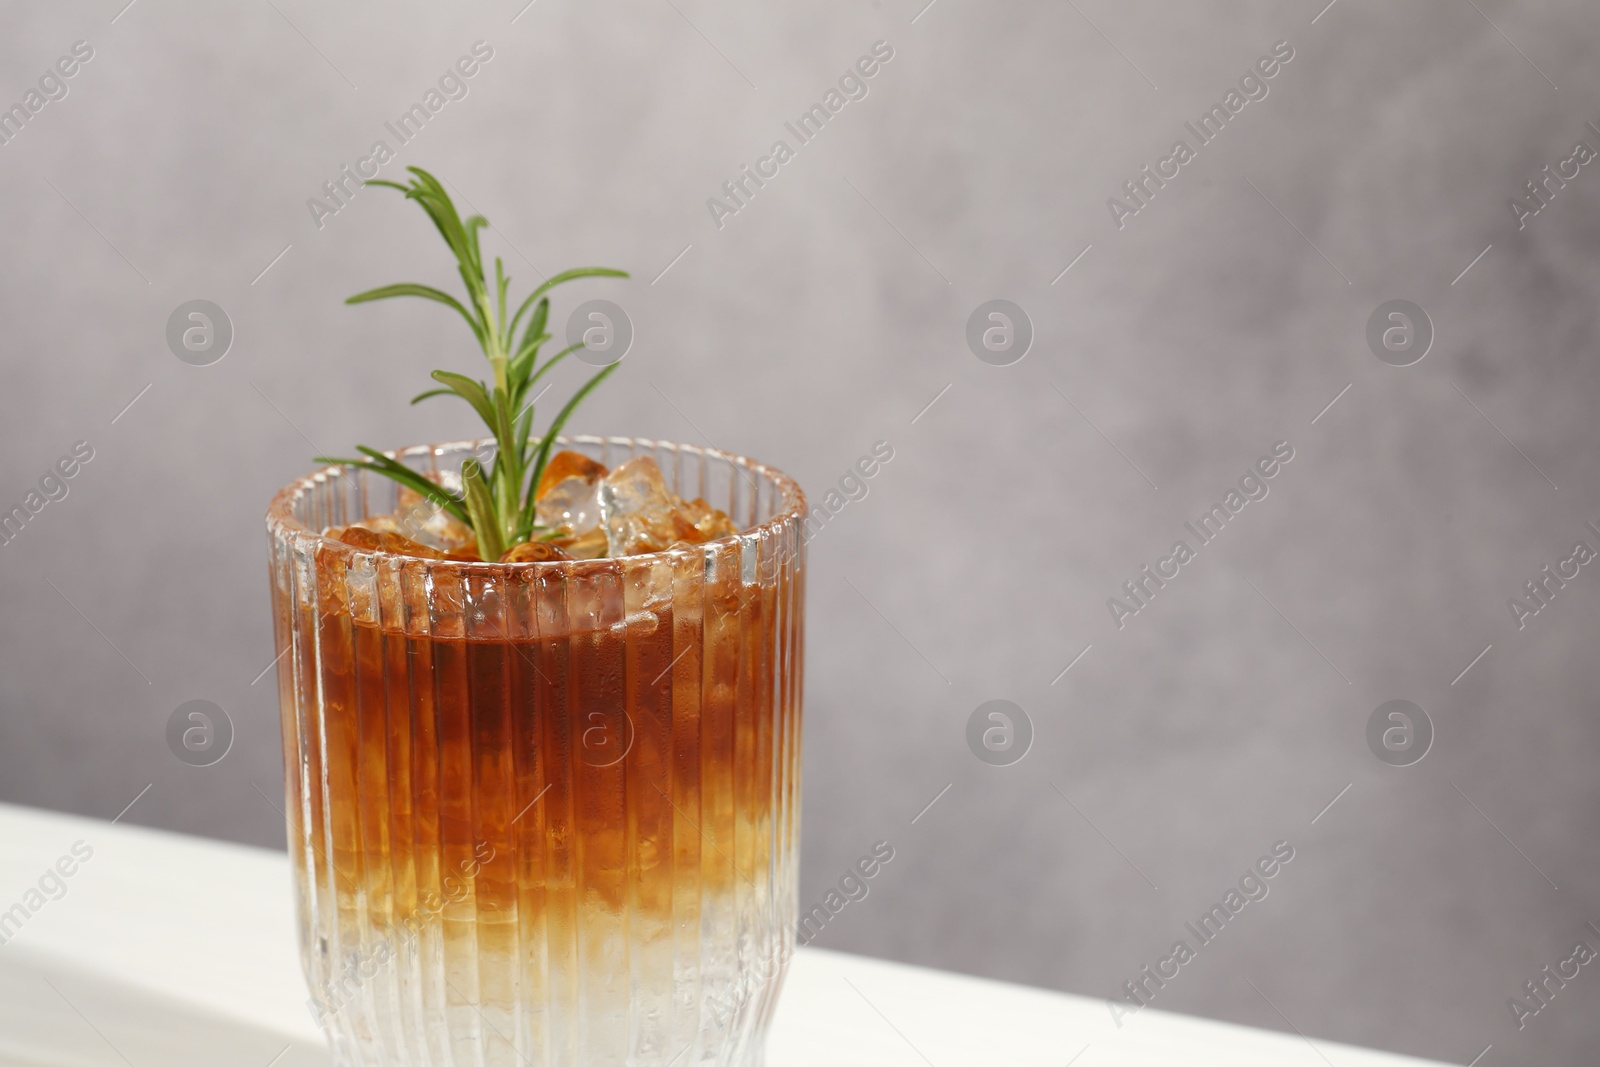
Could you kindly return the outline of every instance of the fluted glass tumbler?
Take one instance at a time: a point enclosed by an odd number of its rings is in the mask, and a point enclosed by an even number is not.
[[[575,1067],[762,1064],[765,1032],[795,939],[804,575],[803,496],[791,480],[764,465],[711,450],[624,438],[576,438],[563,444],[612,467],[637,454],[654,456],[675,492],[722,508],[744,533],[703,544],[624,558],[520,564],[460,563],[364,551],[320,535],[322,530],[395,509],[394,483],[348,468],[330,467],[281,490],[268,510],[289,849],[295,877],[302,961],[317,1014],[339,1065],[525,1065]],[[482,442],[405,449],[397,458],[422,472],[454,471]]]

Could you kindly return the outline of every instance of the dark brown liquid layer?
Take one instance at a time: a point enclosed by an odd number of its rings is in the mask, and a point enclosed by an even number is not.
[[[300,700],[285,705],[286,741],[304,762],[294,816],[307,816],[314,881],[380,928],[432,910],[481,922],[580,921],[583,915],[626,911],[669,917],[703,896],[769,884],[774,848],[790,837],[798,720],[793,589],[739,582],[736,557],[721,561],[728,580],[706,583],[699,553],[676,564],[597,569],[592,581],[529,582],[519,587],[468,577],[457,590],[424,586],[396,564],[390,581],[347,569],[349,554],[329,551],[319,560],[316,604],[302,599],[293,621]],[[451,636],[414,632],[442,619]]]

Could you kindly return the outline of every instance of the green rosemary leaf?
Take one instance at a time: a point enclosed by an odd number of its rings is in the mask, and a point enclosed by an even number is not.
[[[538,348],[546,341],[550,339],[550,335],[542,334],[529,339],[508,363],[508,380],[519,389],[525,389],[528,382],[528,376],[536,359]]]
[[[528,307],[526,300],[510,321],[507,330],[507,337],[510,338],[515,336],[519,324]],[[524,345],[528,343],[529,339],[542,333],[544,320],[539,318],[536,325],[530,324],[528,332],[524,334]],[[543,305],[547,314],[549,301],[545,300]]]
[[[510,279],[504,272],[502,257],[496,256],[495,261],[498,310],[498,323],[505,324],[507,291]],[[511,342],[511,335],[507,334],[501,337],[501,349],[509,349]]]
[[[351,305],[405,296],[420,297],[438,302],[454,309],[468,322],[481,344],[483,340],[482,329],[476,318],[455,298],[433,287],[412,283],[398,283],[365,291],[346,298],[345,303]]]
[[[494,418],[490,425],[502,447],[508,446],[513,440],[510,396],[496,385],[491,400]]]
[[[491,480],[495,484],[497,511],[503,529],[508,531],[515,523],[520,513],[518,491],[521,479],[521,453],[516,449],[509,395],[496,385],[492,399],[494,420],[491,424],[498,447]]]
[[[529,299],[541,296],[557,285],[582,277],[606,277],[629,278],[628,272],[611,268],[595,267],[569,269],[551,277],[534,290]]]
[[[475,304],[480,303],[485,289],[482,268],[477,256],[477,228],[486,224],[479,215],[473,217],[477,222],[463,223],[451,199],[441,183],[433,175],[419,167],[406,168],[416,176],[416,187],[408,194],[420,202],[462,265],[462,274]]]
[[[469,293],[480,329],[478,333],[480,344],[486,356],[491,355],[498,341],[492,322],[492,314],[489,308],[487,292],[481,283],[481,279],[475,277],[469,264],[461,262],[458,266],[458,272]]]
[[[410,400],[410,404],[415,405],[421,401],[436,396],[453,394],[454,390],[447,388],[437,388],[424,391]]]
[[[470,524],[467,512],[461,499],[402,464],[363,446],[357,446],[360,450],[383,460],[382,464],[375,461],[345,457],[317,456],[314,461],[359,468],[391,479],[412,489],[442,508],[464,524]]]
[[[476,459],[468,458],[462,464],[462,477],[467,507],[472,519],[471,523],[477,535],[480,556],[487,561],[497,561],[504,552],[506,547],[498,524],[493,501],[483,477],[481,468]]]
[[[403,482],[437,505],[448,508],[454,506],[462,509],[459,516],[465,522],[464,499],[435,482],[388,455],[367,446],[357,444],[356,448],[384,473],[395,480]]]
[[[442,183],[432,174],[420,167],[408,166],[407,170],[415,177],[408,195],[419,201],[430,216],[440,228],[443,236],[452,247],[464,253],[467,247],[465,234],[460,217]]]
[[[520,319],[523,313],[550,289],[565,282],[584,277],[611,277],[626,278],[630,276],[627,272],[609,268],[588,267],[573,269],[561,272],[551,277],[529,294],[517,312],[516,319]]]
[[[489,427],[493,428],[496,421],[494,411],[487,392],[483,384],[465,376],[436,369],[431,376],[470,403]]]
[[[515,438],[514,447],[521,463],[526,464],[528,457],[528,441],[534,414],[534,404],[529,403],[520,413],[515,420]]]
[[[485,277],[480,250],[479,230],[488,226],[487,220],[482,215],[472,215],[463,223],[467,246],[471,256],[471,261],[477,275],[480,279]]]
[[[526,384],[529,388],[541,377],[567,356],[586,346],[581,342],[565,349],[548,359],[530,378]],[[611,364],[615,366],[619,364]]]
[[[528,330],[524,337],[524,344],[528,343],[528,338],[532,337],[549,336],[545,331],[548,318],[549,306],[549,298],[544,296],[536,307],[529,324]]]
[[[422,206],[460,263],[470,262],[465,236],[458,217],[452,207],[448,211],[432,191],[424,187],[413,189],[408,195]]]

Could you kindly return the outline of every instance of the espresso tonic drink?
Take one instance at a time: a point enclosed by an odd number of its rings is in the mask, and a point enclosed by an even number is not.
[[[394,484],[350,468],[329,468],[282,490],[269,511],[289,841],[309,998],[341,1065],[523,1065],[583,1067],[761,1064],[764,1035],[795,935],[803,600],[802,495],[787,477],[753,462],[702,449],[626,439],[579,439],[567,445],[607,469],[648,456],[672,492],[731,519],[728,536],[625,556],[494,564],[362,548],[326,533],[405,509]],[[476,444],[407,449],[400,461],[445,483]],[[616,541],[618,515],[619,495],[604,517]]]

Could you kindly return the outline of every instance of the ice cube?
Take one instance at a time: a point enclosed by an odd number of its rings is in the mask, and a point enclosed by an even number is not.
[[[577,478],[596,483],[607,475],[608,469],[602,464],[581,453],[570,450],[560,450],[549,458],[536,489],[536,497],[543,498],[552,486],[569,478]]]
[[[601,521],[598,493],[600,484],[608,472],[606,467],[580,453],[566,450],[554,454],[542,473],[536,492],[535,520],[539,526],[554,529],[562,529],[567,536],[581,535],[595,529]]]
[[[378,534],[374,532],[361,527],[329,526],[323,530],[323,536],[327,538],[367,550],[376,550],[378,545]]]
[[[387,514],[367,517],[352,523],[349,529],[359,529],[369,531],[373,533],[390,533],[401,534],[402,531],[394,515]]]
[[[364,526],[352,526],[344,528],[331,527],[325,532],[327,536],[364,551],[379,551],[428,559],[445,559],[445,553],[430,546],[419,543],[400,534],[386,531],[374,531]]]
[[[600,502],[610,555],[614,557],[663,550],[677,544],[697,544],[738,532],[729,517],[700,498],[686,503],[669,490],[656,462],[648,457],[636,457],[619,467],[601,482]]]
[[[397,508],[392,515],[363,520],[358,525],[395,533],[446,552],[463,549],[476,543],[473,531],[436,503],[410,488],[402,486],[397,497]]]
[[[669,508],[673,502],[673,496],[656,461],[651,456],[637,456],[628,460],[604,477],[602,488],[602,506],[609,509],[608,514],[639,512],[652,507]]]
[[[585,533],[572,537],[554,537],[550,543],[560,548],[574,559],[594,559],[606,556],[609,545],[607,536],[603,527],[597,526]]]
[[[706,541],[737,534],[738,529],[729,517],[720,510],[713,508],[702,498],[696,498],[691,501],[679,504],[679,514],[691,523],[700,536],[699,540]]]
[[[552,543],[543,541],[528,541],[513,546],[500,557],[500,562],[509,563],[544,562],[570,559],[575,558]]]
[[[613,557],[661,550],[680,538],[676,518],[677,499],[668,488],[656,461],[648,456],[639,456],[625,462],[600,481],[599,503],[608,541],[609,555]]]

